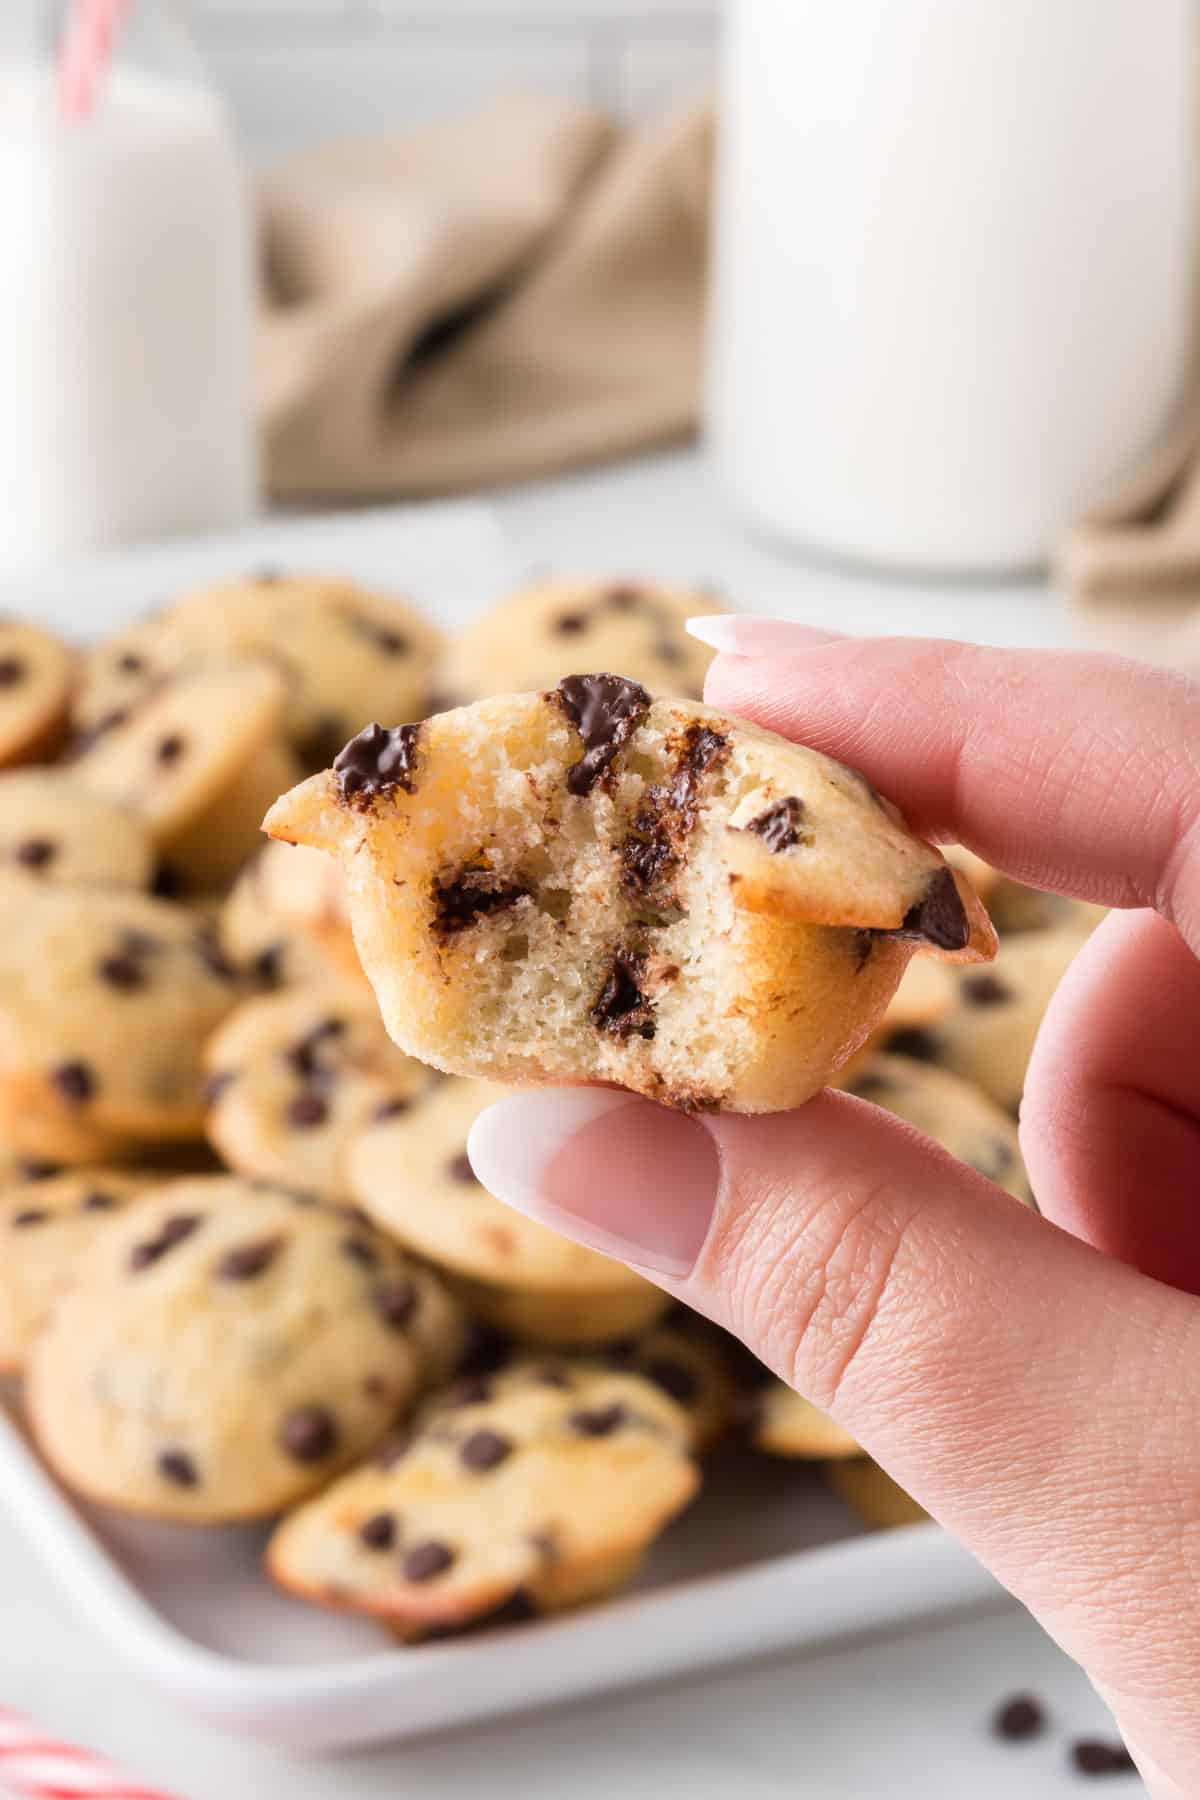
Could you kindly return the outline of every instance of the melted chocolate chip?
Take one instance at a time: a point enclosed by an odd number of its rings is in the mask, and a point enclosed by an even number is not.
[[[361,1238],[347,1237],[340,1242],[340,1250],[350,1261],[363,1268],[373,1269],[377,1267],[380,1259],[378,1251],[372,1244]]]
[[[692,1406],[700,1396],[700,1381],[695,1372],[673,1359],[662,1357],[648,1359],[643,1368],[644,1376],[682,1406]]]
[[[445,1544],[436,1540],[428,1540],[414,1546],[404,1555],[401,1566],[404,1579],[413,1583],[422,1583],[435,1578],[446,1572],[456,1561],[455,1553]]]
[[[419,1292],[415,1282],[405,1277],[397,1277],[377,1286],[372,1295],[372,1303],[378,1315],[389,1328],[399,1331],[407,1329],[415,1316],[419,1303]]]
[[[624,886],[643,893],[665,884],[675,873],[698,817],[700,778],[728,754],[728,739],[709,727],[693,723],[684,734],[671,781],[649,787],[632,822],[629,834],[619,849]]]
[[[170,733],[160,739],[155,749],[155,757],[157,762],[164,767],[174,765],[182,755],[186,747],[186,741],[182,734]]]
[[[649,694],[640,684],[614,674],[573,675],[561,681],[555,691],[559,705],[582,737],[584,754],[567,772],[567,788],[572,795],[587,796],[643,721],[651,703]]]
[[[409,793],[413,791],[417,748],[420,731],[420,724],[402,725],[388,730],[376,722],[363,728],[339,753],[332,764],[343,803],[361,805],[398,788]]]
[[[129,1266],[132,1271],[141,1271],[155,1264],[174,1247],[193,1234],[202,1222],[200,1214],[175,1214],[163,1221],[156,1237],[145,1240],[133,1248],[129,1257]]]
[[[1015,991],[997,975],[986,971],[962,976],[960,983],[960,992],[965,1003],[974,1007],[987,1007],[1006,1004],[1017,999]]]
[[[582,633],[587,629],[588,623],[586,616],[580,613],[563,613],[558,616],[554,622],[554,631],[564,635],[577,635]]]
[[[199,1485],[199,1476],[194,1460],[187,1452],[180,1449],[168,1449],[159,1453],[156,1463],[159,1474],[172,1485],[186,1489],[192,1489]]]
[[[1047,1722],[1043,1707],[1032,1695],[1019,1694],[1004,1702],[997,1710],[992,1719],[992,1730],[995,1736],[1008,1741],[1021,1741],[1030,1739],[1040,1734],[1045,1728]]]
[[[464,1150],[454,1157],[447,1165],[447,1173],[450,1179],[461,1184],[476,1184],[476,1178],[468,1156]]]
[[[432,890],[435,910],[433,929],[442,936],[449,936],[472,926],[481,918],[509,908],[527,896],[530,890],[524,885],[502,879],[494,871],[484,868],[466,868],[448,883],[435,883]]]
[[[326,1123],[329,1115],[328,1101],[321,1095],[309,1089],[291,1099],[285,1110],[286,1123],[292,1128],[304,1130],[317,1128]]]
[[[26,868],[37,870],[47,868],[57,855],[57,845],[47,838],[30,838],[18,844],[13,853],[15,861]]]
[[[101,980],[118,991],[133,991],[145,987],[148,978],[144,963],[133,955],[117,954],[101,959],[97,971]]]
[[[96,1088],[96,1078],[89,1065],[79,1059],[60,1064],[51,1071],[50,1079],[62,1098],[74,1105],[83,1105],[94,1095]]]
[[[633,1036],[649,1039],[654,1036],[655,1024],[652,1004],[640,987],[645,959],[643,955],[619,950],[614,956],[611,970],[590,1012],[591,1023],[597,1028],[623,1039]]]
[[[1136,1774],[1136,1765],[1123,1743],[1089,1739],[1076,1740],[1071,1747],[1071,1763],[1076,1772],[1086,1776],[1095,1776]]]
[[[361,1543],[367,1548],[381,1551],[390,1549],[394,1545],[396,1537],[396,1521],[393,1514],[382,1511],[369,1516],[360,1524],[357,1534]]]
[[[396,1096],[385,1100],[379,1103],[372,1114],[372,1122],[380,1123],[402,1115],[411,1109],[412,1102],[408,1099]]]
[[[459,1457],[465,1467],[477,1472],[485,1472],[497,1466],[511,1454],[514,1446],[510,1440],[496,1431],[486,1428],[481,1428],[472,1432],[464,1439],[459,1448]]]
[[[320,1462],[332,1454],[338,1448],[339,1434],[336,1420],[328,1409],[314,1404],[295,1408],[285,1416],[279,1427],[278,1440],[281,1448],[298,1462],[305,1464]]]
[[[793,848],[802,841],[805,809],[802,800],[795,796],[787,796],[768,807],[748,823],[744,829],[760,837],[770,852],[777,854]]]
[[[110,1192],[103,1189],[92,1189],[84,1196],[81,1202],[81,1210],[88,1212],[107,1212],[117,1209],[120,1204],[119,1199]]]
[[[241,1282],[252,1280],[266,1272],[278,1256],[284,1245],[284,1238],[277,1234],[230,1249],[217,1264],[216,1275],[223,1281]]]
[[[944,866],[933,874],[922,898],[906,913],[900,929],[901,934],[918,936],[940,948],[951,951],[963,949],[969,941],[970,929],[964,906],[951,870]]]
[[[615,1403],[605,1408],[581,1409],[571,1414],[568,1422],[575,1431],[585,1437],[601,1437],[610,1435],[622,1425],[627,1417],[623,1404]]]
[[[19,684],[24,678],[27,672],[24,660],[15,656],[9,655],[0,658],[0,689],[12,687]]]
[[[26,1208],[13,1216],[11,1223],[14,1229],[25,1229],[35,1227],[47,1221],[49,1215],[45,1210],[36,1208]]]

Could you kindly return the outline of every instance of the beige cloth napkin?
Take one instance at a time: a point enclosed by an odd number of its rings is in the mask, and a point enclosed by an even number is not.
[[[276,497],[301,499],[419,494],[529,476],[677,437],[694,424],[698,393],[712,122],[707,104],[646,130],[623,132],[598,112],[547,100],[511,97],[467,118],[384,138],[335,143],[298,155],[265,177],[262,188],[265,278],[261,371],[268,481]]]

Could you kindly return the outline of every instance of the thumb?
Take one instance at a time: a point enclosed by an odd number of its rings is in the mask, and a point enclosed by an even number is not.
[[[1174,1422],[1194,1411],[1200,1360],[1195,1302],[1090,1249],[1014,1201],[901,1122],[848,1094],[825,1092],[796,1113],[758,1117],[678,1115],[621,1092],[588,1088],[521,1092],[483,1113],[471,1133],[470,1158],[483,1185],[518,1210],[584,1243],[625,1260],[744,1340],[772,1369],[835,1417],[908,1491],[966,1542],[1113,1694],[1138,1689],[1157,1672],[1132,1668],[1149,1654],[1146,1634],[1113,1626],[1145,1615],[1145,1569],[1157,1563],[1160,1581],[1178,1550],[1180,1512],[1196,1483]]]

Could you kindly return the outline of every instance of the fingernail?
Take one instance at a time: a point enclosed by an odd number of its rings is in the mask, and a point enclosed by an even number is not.
[[[827,629],[792,620],[774,618],[762,615],[720,614],[689,618],[684,625],[690,635],[721,653],[749,656],[784,654],[835,641],[842,635]]]
[[[719,1161],[713,1137],[698,1119],[660,1107],[623,1092],[592,1088],[525,1091],[498,1102],[476,1118],[469,1135],[468,1156],[477,1178],[488,1191],[518,1212],[602,1253],[671,1276],[687,1276],[697,1260],[711,1221],[719,1184]]]

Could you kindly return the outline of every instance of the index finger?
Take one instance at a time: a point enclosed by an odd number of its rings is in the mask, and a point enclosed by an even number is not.
[[[837,638],[791,654],[719,655],[709,671],[707,700],[850,764],[903,809],[913,827],[937,838],[962,842],[1008,873],[1032,884],[1117,907],[1154,907],[1174,924],[1200,954],[1200,682],[1109,656],[1066,652],[996,650],[943,640]]]

